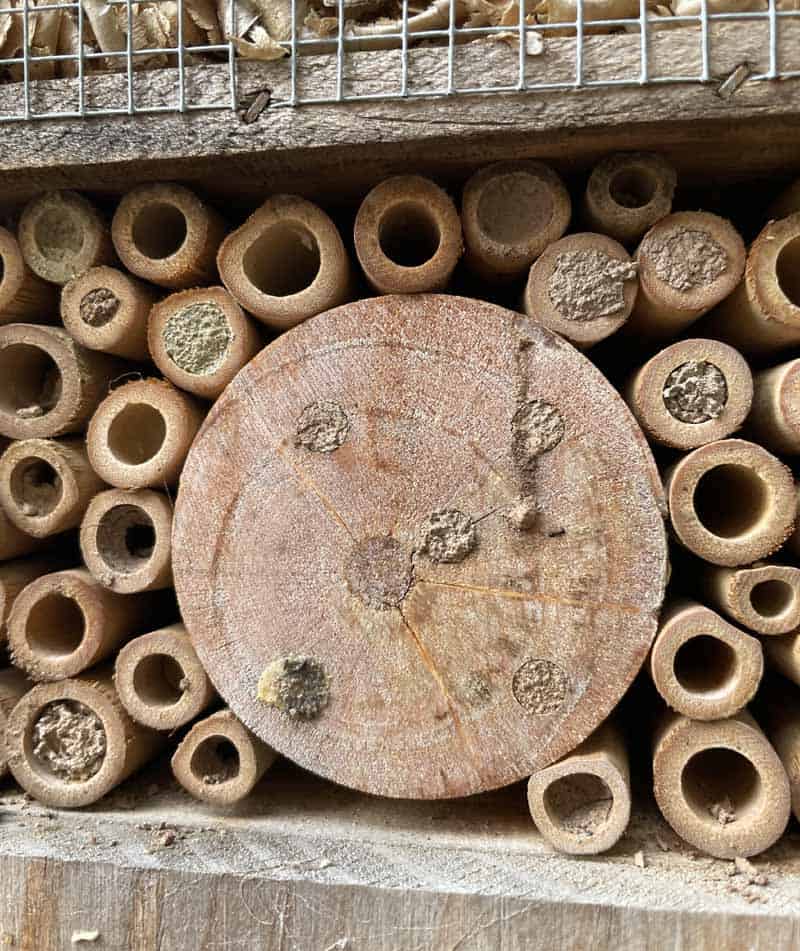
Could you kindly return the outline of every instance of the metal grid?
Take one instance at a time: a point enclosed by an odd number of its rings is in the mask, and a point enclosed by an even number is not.
[[[689,63],[673,62],[667,70],[653,68],[651,50],[656,33],[665,21],[655,18],[646,0],[639,0],[639,16],[598,21],[585,17],[584,0],[576,0],[575,19],[557,23],[532,22],[521,0],[517,22],[509,26],[465,26],[458,23],[458,0],[449,0],[449,16],[442,27],[411,32],[408,0],[404,0],[396,29],[372,38],[351,36],[346,30],[346,0],[337,0],[338,32],[327,39],[301,35],[299,0],[291,0],[291,37],[282,43],[286,58],[257,66],[271,82],[270,108],[319,104],[448,96],[482,93],[532,93],[580,88],[631,87],[663,83],[707,83],[720,80],[711,72],[715,33],[719,25],[735,23],[744,31],[759,30],[760,53],[757,67],[741,64],[741,78],[758,81],[800,77],[800,34],[793,34],[791,42],[781,43],[783,24],[788,20],[800,21],[800,10],[778,9],[777,0],[768,0],[767,9],[751,12],[712,12],[709,0],[699,0],[699,14],[667,17],[668,26],[691,30],[696,50]],[[24,0],[19,7],[8,7],[0,0],[0,12],[22,21],[22,48],[19,55],[0,59],[0,122],[232,109],[241,109],[238,80],[241,62],[234,40],[241,16],[234,0],[228,0],[223,42],[193,45],[184,41],[184,0],[173,0],[177,13],[175,45],[135,49],[133,23],[138,10],[134,0],[106,0],[107,8],[123,8],[124,49],[97,52],[84,48],[87,15],[81,2],[38,4]],[[50,11],[73,11],[76,20],[77,53],[40,53],[31,48],[31,18]],[[460,81],[459,61],[475,40],[490,38],[508,43],[508,61],[501,73]],[[629,55],[623,75],[593,75],[589,52],[598,42],[617,43],[624,32],[637,49],[635,68]],[[361,88],[350,73],[354,55],[384,55],[387,80],[379,91]],[[532,43],[559,43],[569,54],[569,68],[554,76],[550,60],[530,53]],[[442,59],[433,84],[413,75],[413,56],[422,46]],[[72,78],[35,81],[43,69],[71,72]],[[324,68],[324,88],[306,83],[309,71]],[[203,70],[215,69],[218,80],[210,97],[207,93]],[[140,68],[152,56],[168,57],[167,65],[158,69]],[[161,93],[157,102],[147,93],[156,82]],[[94,86],[101,76],[106,80],[100,96],[95,95]],[[208,65],[194,65],[205,57]]]

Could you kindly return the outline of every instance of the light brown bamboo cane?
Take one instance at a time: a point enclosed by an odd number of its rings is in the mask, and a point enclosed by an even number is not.
[[[8,717],[14,707],[24,694],[33,687],[32,682],[28,680],[22,671],[12,667],[0,670],[0,780],[8,773],[7,763],[8,759],[5,736]]]
[[[700,582],[706,599],[736,622],[762,635],[784,635],[800,627],[800,568],[782,564],[758,563],[750,567],[733,568],[705,565],[701,570]]]
[[[622,837],[628,825],[631,808],[631,794],[628,755],[623,737],[615,726],[607,721],[573,752],[556,763],[533,774],[528,782],[528,804],[533,819],[539,831],[553,847],[563,852],[576,855],[597,854],[608,850]]]
[[[165,487],[176,483],[186,456],[204,416],[204,409],[195,399],[165,381],[154,379],[131,381],[116,389],[101,403],[90,422],[87,437],[89,459],[96,472],[109,484],[121,488]]]
[[[6,733],[9,767],[16,781],[31,795],[44,805],[57,808],[76,808],[94,803],[151,759],[165,746],[166,738],[161,734],[135,722],[123,708],[114,690],[111,669],[101,667],[78,677],[56,683],[39,684],[23,695],[9,716]]]
[[[656,688],[670,708],[683,715],[698,720],[718,720],[735,715],[751,701],[757,690],[763,673],[763,657],[760,641],[721,619],[719,615],[697,602],[675,600],[662,611],[659,630],[649,656],[649,669]]]
[[[122,648],[115,663],[115,684],[121,701],[131,716],[140,723],[158,730],[174,730],[188,723],[204,711],[215,700],[216,692],[193,648],[185,628],[181,623],[135,638]]]
[[[106,486],[90,465],[84,439],[80,437],[62,437],[58,439],[29,439],[14,442],[0,458],[0,504],[17,527],[28,534],[42,538],[52,536],[78,526],[92,498]]]
[[[16,237],[10,231],[0,227],[0,320],[0,324],[23,322],[38,324],[58,323],[58,296],[56,288],[35,275],[25,262]]]
[[[63,329],[22,324],[0,325],[0,434],[14,439],[43,438],[82,431],[100,401],[108,392],[109,384],[124,371],[124,364],[114,357],[88,350],[75,343]]]
[[[211,287],[186,291],[171,295],[154,307],[150,313],[148,325],[149,348],[154,361],[163,374],[178,387],[204,399],[215,400],[236,374],[262,347],[261,335],[254,322],[223,287]]]
[[[87,508],[81,527],[80,544],[84,562],[95,578],[105,587],[122,594],[167,588],[172,585],[171,548],[171,534],[173,507],[168,495],[148,489],[133,490],[111,489],[97,494]]]
[[[469,179],[464,187],[461,212],[466,250],[466,261],[470,268],[486,280],[505,281],[523,276],[547,246],[560,238],[568,227],[571,215],[571,199],[559,176],[545,164],[535,161],[496,162],[480,170]]]
[[[658,220],[671,213],[673,197],[677,182],[677,175],[673,166],[656,153],[615,153],[596,164],[589,177],[583,201],[583,217],[590,228],[605,234],[626,245],[635,244]]]
[[[278,195],[270,198],[221,244],[218,255],[219,274],[226,288],[245,310],[264,323],[274,327],[287,328],[348,300],[351,293],[351,276],[349,259],[340,235],[332,220],[316,205],[298,196]]]
[[[729,436],[742,425],[750,409],[753,393],[753,380],[748,364],[736,350],[722,342],[706,339],[686,339],[673,344],[663,349],[636,370],[628,381],[623,393],[633,413],[649,438],[664,445],[680,449],[691,449]]]
[[[744,711],[734,718],[709,722],[698,722],[673,714],[665,716],[655,733],[653,759],[655,797],[660,810],[673,829],[691,845],[719,858],[748,857],[764,851],[778,840],[786,827],[790,812],[790,786],[781,760],[750,714]]]
[[[180,784],[195,798],[216,805],[230,805],[244,799],[252,790],[276,758],[277,754],[248,730],[228,709],[212,715],[196,724],[178,746],[172,760],[173,773]]]
[[[666,470],[665,481],[671,524],[677,538],[688,549],[709,562],[730,567],[750,564],[775,552],[793,532],[796,514],[796,492],[791,472],[779,459],[755,444],[740,439],[727,439],[708,444],[692,451]]]
[[[41,576],[28,585],[17,597],[7,622],[7,635],[13,662],[36,681],[62,680],[79,674],[110,656],[120,645],[152,625],[154,611],[158,603],[151,594],[119,595],[104,588],[84,569],[73,569]]]
[[[112,221],[112,237],[119,258],[131,273],[148,282],[172,289],[182,289],[213,282],[216,278],[216,255],[227,229],[222,217],[187,188],[173,183],[141,185],[126,194],[117,208]]]
[[[68,282],[61,291],[61,317],[66,328],[77,342],[90,350],[99,350],[137,361],[148,360],[147,321],[150,310],[158,297],[155,289],[118,269],[106,266],[93,268]]]
[[[19,223],[18,238],[23,257],[31,270],[43,280],[60,285],[95,266],[114,263],[116,259],[107,225],[98,211],[86,198],[73,191],[51,191],[34,198],[24,209]]]

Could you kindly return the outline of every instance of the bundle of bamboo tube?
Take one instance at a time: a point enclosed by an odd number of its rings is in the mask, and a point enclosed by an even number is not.
[[[536,161],[502,163],[481,169],[464,185],[460,209],[445,189],[420,175],[397,176],[375,185],[356,211],[351,261],[337,221],[300,196],[272,195],[239,226],[185,187],[169,184],[138,186],[123,196],[110,222],[85,197],[66,192],[42,194],[24,210],[17,232],[0,232],[0,646],[10,661],[0,672],[0,768],[43,803],[66,808],[92,803],[167,749],[175,777],[191,796],[223,806],[247,796],[281,752],[322,774],[373,792],[429,798],[481,791],[527,776],[530,815],[553,847],[579,855],[606,851],[624,834],[632,808],[629,757],[646,730],[655,801],[667,821],[686,842],[716,857],[754,856],[778,841],[800,794],[800,543],[798,492],[789,462],[800,453],[800,283],[796,277],[800,229],[798,187],[779,197],[748,249],[733,222],[708,211],[673,209],[677,174],[660,156],[632,153],[599,162],[577,202],[553,169]],[[427,513],[421,536],[376,533],[369,506],[407,504]],[[405,386],[425,405],[459,394],[438,418],[446,442],[423,443]],[[376,754],[369,765],[349,758],[330,709],[364,719],[358,742]],[[398,633],[411,639],[441,683],[399,686],[395,671],[411,665]],[[647,654],[645,710],[612,712]],[[469,476],[457,507],[425,509],[422,500],[451,483],[454,470]],[[267,550],[250,598],[228,534],[249,558],[256,542]],[[547,655],[547,630],[576,631],[573,654]],[[657,626],[666,575],[659,502],[667,513],[672,571]],[[480,407],[468,395],[480,359],[488,382]],[[264,609],[297,638],[273,644]],[[358,481],[359,450],[368,442],[372,461],[367,484]],[[384,402],[363,420],[371,374]],[[598,493],[614,498],[617,526],[606,524]],[[463,609],[433,597],[448,591],[472,598]],[[462,650],[455,658],[447,630],[456,617]],[[419,354],[449,354],[435,374]],[[330,616],[355,642],[333,642]],[[478,428],[467,459],[461,449],[469,424]],[[638,426],[648,440],[664,482],[661,488]],[[571,691],[599,675],[584,701]],[[475,552],[493,558],[489,582]],[[268,504],[271,548],[261,544]],[[504,424],[506,388],[516,409]],[[433,375],[447,389],[422,391]],[[475,300],[441,294],[466,288]],[[431,723],[416,715],[431,701]]]

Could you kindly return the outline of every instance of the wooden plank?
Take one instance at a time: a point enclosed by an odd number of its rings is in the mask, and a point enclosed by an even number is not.
[[[173,177],[203,183],[214,193],[296,190],[319,197],[335,175],[343,197],[360,192],[386,173],[421,169],[445,179],[460,180],[474,165],[501,158],[535,156],[554,160],[563,170],[583,166],[611,148],[657,148],[678,163],[687,180],[714,173],[729,179],[797,165],[795,142],[800,124],[800,82],[746,82],[729,99],[717,95],[717,83],[637,86],[306,106],[293,109],[268,106],[254,122],[243,122],[243,110],[4,124],[0,180],[7,198],[22,197],[44,187],[67,186],[113,191],[134,181]],[[766,23],[715,23],[710,28],[710,68],[720,81],[745,60],[757,71],[767,69]],[[584,52],[585,80],[626,78],[636,83],[640,73],[640,40],[636,35],[586,36]],[[455,75],[462,87],[490,80],[516,82],[518,54],[503,43],[481,41],[456,48]],[[649,51],[651,76],[664,76],[677,69],[689,76],[700,70],[699,30],[688,28],[652,32]],[[365,93],[392,93],[399,84],[399,52],[390,50],[349,53],[345,64],[346,89]],[[258,90],[270,89],[273,104],[288,95],[288,65],[283,61],[267,64],[241,63],[238,70],[239,100],[244,105]],[[575,39],[546,39],[544,55],[527,59],[527,80],[568,81],[574,75]],[[447,51],[433,47],[412,49],[409,66],[410,88],[444,88],[447,80]],[[185,80],[189,101],[224,102],[229,95],[227,66],[188,67]],[[306,96],[330,94],[335,82],[335,60],[329,56],[308,56],[299,60],[299,91]],[[176,103],[176,71],[163,70],[136,74],[137,100],[157,107]],[[71,108],[77,101],[77,80],[35,82],[31,99],[35,109]],[[125,107],[125,81],[119,74],[86,77],[87,105]],[[800,48],[800,23],[782,21],[780,50]],[[20,108],[20,86],[0,86],[0,115]],[[737,154],[735,172],[722,159]],[[358,148],[359,162],[352,162],[352,148]],[[26,168],[24,181],[14,174]]]
[[[732,863],[695,856],[646,808],[635,816],[627,835],[609,855],[586,861],[551,853],[526,814],[524,786],[452,803],[390,802],[344,790],[283,763],[268,774],[253,799],[222,815],[188,799],[159,769],[148,771],[135,789],[130,782],[98,806],[78,813],[49,812],[9,790],[0,796],[0,946],[33,951],[64,951],[76,931],[99,932],[97,941],[76,947],[137,951],[203,949],[210,951],[431,951],[550,951],[554,948],[696,949],[702,951],[790,948],[800,942],[800,850],[793,836],[755,862],[770,877],[768,886],[748,885],[741,875],[730,877]],[[160,823],[177,834],[173,844],[165,847]],[[645,869],[633,861],[639,849],[645,856]]]

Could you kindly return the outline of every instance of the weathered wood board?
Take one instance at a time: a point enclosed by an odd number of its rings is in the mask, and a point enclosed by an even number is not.
[[[91,809],[72,814],[45,810],[6,787],[0,794],[0,947],[20,951],[68,951],[73,948],[118,951],[521,951],[588,949],[727,951],[788,951],[800,943],[800,841],[795,833],[754,862],[769,884],[753,885],[728,862],[695,855],[646,807],[640,807],[624,839],[606,856],[578,859],[553,853],[535,830],[526,811],[524,785],[456,802],[428,803],[381,800],[348,791],[308,775],[284,762],[268,773],[251,800],[224,815],[192,801],[160,770],[151,770]],[[81,931],[96,940],[72,944]]]
[[[583,168],[611,149],[658,149],[675,162],[687,180],[704,181],[712,170],[716,182],[798,166],[796,144],[800,121],[800,81],[746,82],[726,99],[717,95],[720,82],[745,61],[755,73],[769,69],[768,23],[713,23],[709,29],[709,83],[639,85],[641,42],[637,34],[584,37],[584,80],[627,79],[630,86],[305,106],[293,109],[267,106],[253,123],[242,119],[255,94],[268,88],[273,102],[288,98],[288,62],[238,65],[237,93],[240,110],[125,116],[4,124],[0,179],[5,200],[24,197],[44,188],[73,187],[116,192],[137,181],[178,178],[219,196],[297,191],[310,197],[324,197],[335,179],[339,198],[359,195],[387,173],[421,171],[444,180],[462,180],[475,166],[502,158],[539,157],[553,161],[561,170]],[[483,42],[457,47],[454,76],[460,87],[518,80],[518,53],[504,43]],[[648,44],[649,76],[698,75],[701,68],[700,31],[693,28],[651,31]],[[348,53],[343,71],[346,90],[392,95],[400,86],[400,52],[391,50]],[[542,56],[527,58],[527,79],[571,82],[575,74],[575,39],[547,38]],[[228,66],[187,67],[186,88],[189,102],[217,103],[230,101]],[[409,89],[447,88],[447,50],[423,47],[412,50],[409,63]],[[308,56],[299,63],[299,93],[306,97],[329,95],[336,85],[335,56]],[[136,103],[172,107],[177,101],[176,72],[166,70],[135,74]],[[127,108],[127,87],[123,76],[99,74],[84,79],[87,106]],[[77,106],[77,80],[34,82],[31,106],[40,111]],[[782,68],[798,68],[793,52],[800,48],[800,23],[781,19],[778,49]],[[0,85],[0,114],[22,109],[21,85]]]

